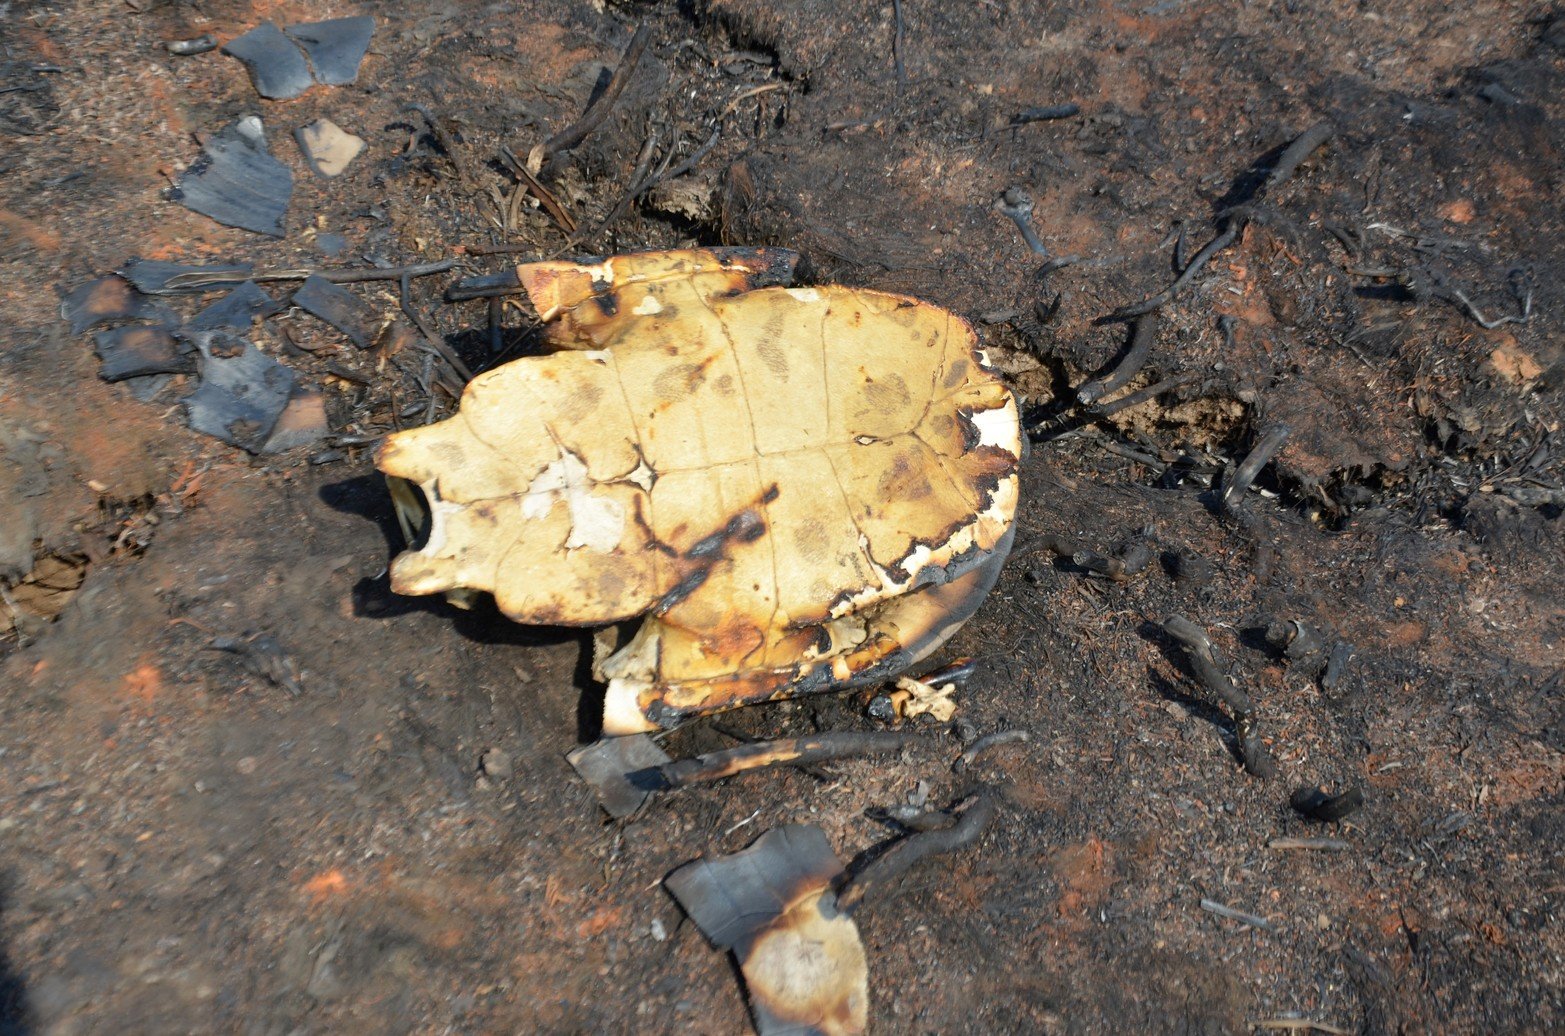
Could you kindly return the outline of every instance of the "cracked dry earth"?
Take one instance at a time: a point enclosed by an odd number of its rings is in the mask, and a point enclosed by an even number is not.
[[[877,1032],[1158,1032],[1549,1033],[1565,1026],[1561,869],[1565,247],[1561,208],[1565,19],[1548,3],[827,3],[411,3],[400,6],[61,1],[0,4],[0,580],[0,1032],[741,1032],[751,1024],[736,975],[659,885],[672,869],[790,823],[818,824],[845,861],[894,836],[873,811],[920,797],[942,807],[983,783],[999,790],[996,818],[973,847],[914,869],[859,910]],[[389,593],[385,572],[400,535],[366,443],[450,409],[447,366],[382,345],[367,351],[293,310],[256,325],[254,343],[322,392],[331,439],[259,458],[184,427],[182,375],[144,399],[101,379],[90,336],[73,336],[58,311],[65,293],[135,257],[280,269],[460,261],[447,276],[415,280],[408,303],[475,370],[535,348],[532,314],[507,302],[494,343],[483,303],[443,304],[443,289],[521,259],[718,243],[786,246],[806,254],[812,280],[914,294],[971,319],[1025,402],[1035,441],[1023,471],[1017,546],[995,592],[945,652],[977,659],[959,695],[959,726],[897,756],[740,777],[667,795],[630,820],[610,824],[563,756],[596,733],[587,638]],[[357,83],[267,102],[221,52],[175,57],[164,42],[365,12],[378,23]],[[254,113],[296,181],[282,239],[222,227],[163,196],[206,138]],[[663,746],[676,758],[756,738],[875,728],[861,693],[749,709],[684,727]],[[1231,721],[1160,627],[1175,612],[1211,632],[1223,667],[1254,700],[1278,776],[1255,778],[1237,764]],[[577,230],[520,198],[508,162],[577,118],[602,89],[639,23],[651,42],[607,120],[540,175]],[[1107,314],[1158,294],[1224,229],[1236,230],[1160,311],[1146,363],[1121,392],[1167,384],[1137,406],[1084,410],[1074,390],[1121,361],[1131,329]],[[1266,627],[1292,619],[1355,648],[1334,686],[1266,640]],[[325,117],[368,145],[340,178],[316,178],[289,137]],[[1291,431],[1237,516],[1215,504],[1215,481],[1276,423]],[[1298,788],[1361,789],[1364,808],[1328,826],[1289,807]],[[1153,561],[1130,581],[1101,579],[1056,548],[1108,553],[1145,546]],[[1033,734],[953,773],[962,735],[1019,727]],[[1289,142],[1326,121],[1335,131],[1285,182],[1268,183]],[[1038,255],[996,205],[1010,188],[1030,197]],[[394,282],[349,286],[386,318],[401,311]],[[679,169],[680,175],[636,192],[637,168]],[[1263,929],[1203,910],[1203,899],[1265,920]],[[1278,840],[1325,837],[1340,850],[1278,848]],[[1069,103],[1076,114],[1027,122],[1024,111]]]

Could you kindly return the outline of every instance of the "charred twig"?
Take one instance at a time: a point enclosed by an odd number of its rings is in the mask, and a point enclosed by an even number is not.
[[[1242,221],[1231,216],[1226,219],[1224,228],[1192,258],[1191,262],[1169,287],[1141,303],[1120,308],[1110,314],[1110,319],[1121,319],[1141,316],[1160,308],[1174,298],[1200,271],[1215,254],[1230,245],[1238,236],[1243,227]]]
[[[642,24],[635,32],[619,64],[603,92],[578,120],[533,148],[528,157],[527,167],[536,174],[548,160],[581,144],[602,122],[617,102],[633,75],[649,43],[651,32],[649,24]]]
[[[1235,686],[1231,680],[1217,665],[1214,648],[1207,634],[1189,619],[1177,614],[1168,617],[1163,624],[1163,630],[1185,647],[1195,673],[1202,683],[1215,694],[1237,715],[1253,715],[1254,706],[1250,698]]]
[[[1233,908],[1209,899],[1204,898],[1199,901],[1201,909],[1218,916],[1269,932],[1275,932],[1274,926],[1265,918]]]
[[[1351,843],[1343,840],[1330,838],[1287,837],[1273,839],[1267,843],[1268,847],[1275,850],[1293,850],[1346,851],[1352,848]]]
[[[1156,383],[1108,403],[1098,404],[1091,407],[1089,412],[1097,417],[1108,417],[1127,409],[1156,398],[1173,389],[1196,380],[1197,374],[1187,372],[1168,377]]]
[[[899,95],[905,89],[907,81],[903,57],[904,21],[901,0],[893,0],[894,30],[892,48],[897,88]]]
[[[1340,680],[1342,674],[1355,649],[1353,645],[1346,641],[1338,641],[1331,650],[1324,673],[1321,677],[1320,684],[1322,690],[1328,692],[1333,691]]]
[[[1264,190],[1268,193],[1274,192],[1292,178],[1299,167],[1311,154],[1334,136],[1335,128],[1331,122],[1323,121],[1309,128],[1292,142],[1282,153],[1264,185]]]
[[[441,149],[446,153],[463,184],[470,184],[472,180],[463,157],[454,139],[441,121],[436,118],[424,105],[415,102],[404,106],[403,111],[411,111],[423,116]]]
[[[1474,303],[1461,290],[1449,288],[1448,292],[1452,300],[1462,305],[1468,313],[1478,324],[1486,329],[1494,329],[1509,323],[1524,324],[1530,320],[1532,309],[1533,291],[1530,284],[1521,300],[1521,314],[1505,314],[1492,319],[1487,319]]]
[[[693,171],[701,161],[717,144],[721,135],[721,124],[719,123],[713,130],[711,135],[706,142],[679,165],[659,178],[651,187],[655,187],[664,182],[676,179]]]
[[[991,749],[1002,745],[1027,742],[1031,740],[1031,732],[1025,729],[1014,729],[994,732],[976,739],[954,762],[953,771],[961,773],[968,769],[979,756]]]
[[[528,191],[532,193],[561,230],[569,235],[577,230],[577,222],[558,200],[556,196],[542,184],[526,166],[508,147],[502,146],[499,153],[506,166],[515,174]]]
[[[654,129],[648,136],[639,154],[629,180],[629,186],[602,221],[589,231],[573,235],[557,254],[562,254],[587,241],[593,240],[621,217],[627,207],[647,189],[660,174],[650,172],[651,163],[658,143],[658,134]],[[665,164],[670,156],[665,156]]]
[[[1092,574],[1101,576],[1113,582],[1126,582],[1133,574],[1128,572],[1125,562],[1121,559],[1104,555],[1092,550],[1082,550],[1071,556],[1072,563]]]
[[[387,268],[317,269],[304,268],[250,273],[239,271],[200,271],[174,275],[168,279],[164,290],[169,291],[235,285],[248,281],[264,282],[305,280],[313,276],[338,284],[369,282],[427,276],[452,270],[458,263],[454,258],[429,263]]]
[[[464,278],[448,286],[445,292],[445,298],[448,302],[467,301],[484,298],[524,294],[525,290],[513,268],[494,274]],[[532,251],[532,246],[518,245],[514,246],[492,246],[490,251],[495,254],[511,251]]]
[[[977,668],[977,661],[969,656],[962,656],[917,677],[922,682],[936,686],[948,683],[954,683],[960,686],[973,675]]]
[[[661,765],[658,770],[668,789],[721,779],[752,770],[786,765],[801,766],[848,757],[889,753],[920,740],[919,736],[909,733],[880,731],[876,732],[841,732],[763,742],[755,742]]]
[[[925,858],[958,850],[977,840],[994,815],[996,804],[994,792],[984,787],[971,799],[957,822],[948,828],[917,832],[895,843],[884,853],[853,874],[841,888],[838,895],[838,908],[851,913],[867,894],[885,885]]]
[[[455,387],[454,396],[460,396],[462,387],[473,378],[473,373],[461,358],[427,321],[421,313],[411,304],[410,275],[404,275],[399,282],[399,305],[402,312],[418,329],[426,341],[449,365],[460,381]]]
[[[1268,427],[1260,436],[1250,451],[1235,469],[1231,479],[1222,491],[1220,502],[1226,510],[1236,506],[1260,471],[1281,446],[1292,430],[1286,423],[1277,423]]]
[[[1188,226],[1181,221],[1176,225],[1173,256],[1174,270],[1183,271],[1187,265]]]
[[[1040,121],[1049,121],[1070,118],[1080,113],[1080,106],[1073,102],[1056,105],[1028,108],[1012,116],[1011,121],[1011,126],[1018,126]]]
[[[1256,1020],[1249,1022],[1252,1027],[1268,1030],[1309,1032],[1321,1032],[1333,1036],[1351,1036],[1352,1031],[1332,1024],[1312,1019],[1279,1017],[1277,1018]]]
[[[539,247],[535,244],[523,243],[502,243],[500,244],[474,244],[465,246],[468,254],[477,255],[495,255],[529,253],[537,252]],[[520,293],[520,289],[517,285],[514,290],[508,290],[503,294],[515,294]],[[468,297],[487,297],[480,295],[476,295]]]
[[[1111,314],[1112,319],[1140,316],[1166,304],[1188,285],[1213,256],[1233,243],[1248,223],[1253,212],[1248,206],[1238,206],[1219,217],[1218,234],[1200,250],[1169,287],[1139,304],[1120,308]],[[1266,194],[1274,192],[1291,179],[1305,159],[1334,135],[1335,130],[1330,122],[1321,122],[1305,131],[1283,151],[1261,190]]]
[[[1084,404],[1091,404],[1124,386],[1145,366],[1156,338],[1157,322],[1155,315],[1149,314],[1139,319],[1135,327],[1130,347],[1120,362],[1103,377],[1086,382],[1077,391],[1078,400]]]
[[[761,85],[744,91],[732,99],[719,113],[717,121],[720,123],[737,110],[738,106],[747,99],[786,88],[788,84],[780,81]]]
[[[1046,534],[1033,543],[1038,550],[1064,557],[1072,557],[1079,551],[1084,549],[1073,541],[1056,534]]]
[[[1038,255],[1048,256],[1048,249],[1035,233],[1030,221],[1034,206],[1032,199],[1021,189],[1012,187],[1005,191],[997,207],[1000,212],[1015,223],[1029,249]]]
[[[891,807],[881,810],[868,811],[868,815],[883,821],[888,820],[909,831],[920,832],[949,829],[957,820],[952,814],[942,810],[926,810],[919,806],[906,804]]]
[[[1213,645],[1205,632],[1190,620],[1180,615],[1171,615],[1162,624],[1163,630],[1186,648],[1186,656],[1195,674],[1202,684],[1228,706],[1233,715],[1240,754],[1246,770],[1256,777],[1270,778],[1277,774],[1276,766],[1258,732],[1253,701],[1235,685],[1229,676],[1218,666]]]

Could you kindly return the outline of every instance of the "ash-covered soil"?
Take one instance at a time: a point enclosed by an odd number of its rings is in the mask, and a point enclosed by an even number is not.
[[[871,812],[921,795],[939,807],[990,784],[1003,805],[976,846],[919,866],[858,912],[870,968],[872,1030],[895,1032],[1256,1032],[1551,1032],[1565,1027],[1561,872],[1565,639],[1565,12],[1544,3],[827,3],[414,3],[321,9],[301,2],[0,3],[0,864],[0,1032],[740,1032],[751,1024],[737,976],[659,886],[670,869],[790,822],[820,824],[846,861],[896,835]],[[449,284],[525,259],[694,244],[775,244],[802,250],[813,278],[914,294],[970,318],[1026,402],[1033,431],[1014,555],[992,597],[941,656],[976,658],[957,721],[901,755],[754,775],[665,796],[627,823],[608,822],[563,755],[595,732],[588,638],[389,594],[385,571],[400,538],[370,451],[389,430],[450,413],[454,364],[403,335],[362,351],[326,324],[288,308],[256,326],[253,342],[321,393],[330,435],[284,453],[254,456],[184,425],[190,374],[132,388],[102,381],[91,334],[74,335],[59,310],[68,292],[137,258],[289,270],[457,263],[410,283],[405,307],[475,371],[533,349],[533,315],[515,303],[443,302]],[[356,83],[265,101],[229,55],[172,56],[164,43],[365,12],[378,24]],[[281,239],[225,228],[165,197],[211,136],[254,113],[295,182]],[[664,746],[675,756],[813,730],[875,729],[862,694],[746,710],[679,730]],[[1160,626],[1177,612],[1210,632],[1222,667],[1254,701],[1276,776],[1245,772],[1229,715]],[[567,223],[519,189],[512,164],[588,109],[642,23],[651,41],[605,121],[539,173]],[[368,144],[339,179],[315,176],[291,136],[324,116]],[[1354,649],[1336,681],[1266,639],[1267,627],[1294,620]],[[1278,423],[1290,432],[1237,508],[1223,506],[1220,480]],[[1361,791],[1365,806],[1339,823],[1307,819],[1289,801],[1306,787]],[[1111,317],[1176,283],[1131,371],[1132,320]],[[1012,727],[1033,734],[953,773],[963,738]],[[376,313],[409,321],[395,280],[347,286]],[[1124,582],[1090,573],[1093,557],[1143,548],[1152,560]],[[1084,381],[1129,372],[1106,407],[1078,403]],[[1282,177],[1292,141],[1324,123],[1322,142]],[[1001,207],[1006,191],[1038,238],[1035,252]],[[184,320],[216,295],[161,300]],[[1213,914],[1203,900],[1264,920],[1265,928]],[[1346,846],[1278,848],[1300,837]],[[296,282],[262,284],[284,303]]]

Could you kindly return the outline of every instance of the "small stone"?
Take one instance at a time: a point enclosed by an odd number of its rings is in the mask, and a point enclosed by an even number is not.
[[[240,774],[249,775],[255,773],[258,767],[258,760],[252,756],[246,756],[238,760],[236,764],[236,769]]]
[[[481,764],[484,774],[496,780],[505,780],[510,778],[514,773],[513,762],[510,754],[499,748],[491,748],[484,753],[481,759]]]
[[[328,119],[320,119],[315,122],[299,128],[296,132],[296,138],[306,160],[317,175],[327,178],[335,177],[343,173],[352,160],[364,150],[366,143],[362,138],[346,132]]]
[[[666,941],[667,937],[667,931],[661,919],[654,918],[650,924],[650,935],[655,941],[660,942]]]

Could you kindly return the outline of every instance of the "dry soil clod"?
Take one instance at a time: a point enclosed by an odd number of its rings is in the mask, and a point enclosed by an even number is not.
[[[1365,801],[1362,789],[1356,786],[1336,795],[1330,795],[1317,787],[1305,787],[1297,789],[1290,798],[1291,807],[1306,817],[1324,822],[1337,822],[1356,812],[1363,807]]]

